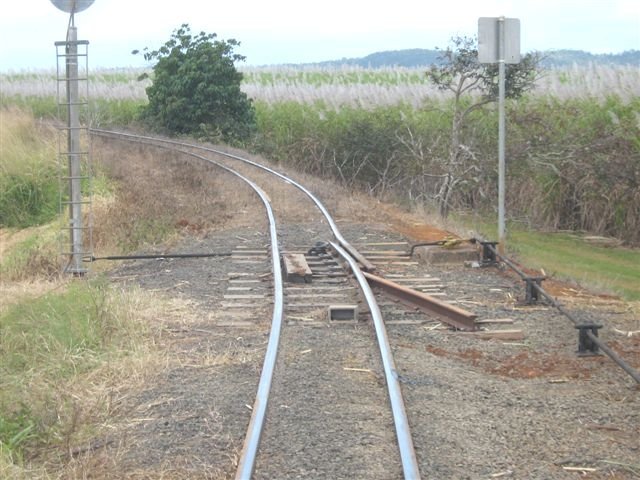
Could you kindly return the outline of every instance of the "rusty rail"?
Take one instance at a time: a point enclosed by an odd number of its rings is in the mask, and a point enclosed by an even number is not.
[[[427,294],[406,287],[384,278],[374,275],[370,273],[364,272],[365,277],[371,286],[380,288],[388,295],[404,303],[417,308],[423,311],[437,316],[439,320],[461,330],[468,331],[476,331],[475,319],[478,317],[472,313],[441,301]]]

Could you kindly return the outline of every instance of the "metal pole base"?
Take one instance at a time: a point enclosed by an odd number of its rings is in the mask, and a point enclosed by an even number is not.
[[[546,277],[526,277],[522,279],[525,281],[525,304],[530,305],[536,303],[539,299],[539,294],[538,287],[540,287],[542,281],[546,279]]]
[[[598,338],[598,330],[603,326],[596,324],[581,324],[574,327],[579,330],[579,342],[576,354],[581,357],[592,356],[597,356],[601,355],[598,345],[589,337],[589,332]]]
[[[499,242],[489,242],[481,241],[480,243],[482,246],[480,263],[481,267],[486,267],[493,266],[497,265],[496,246]]]

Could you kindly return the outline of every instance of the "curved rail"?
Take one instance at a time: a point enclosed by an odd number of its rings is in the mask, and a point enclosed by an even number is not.
[[[332,246],[349,264],[359,284],[369,306],[381,354],[394,420],[403,469],[405,479],[419,479],[420,476],[402,394],[395,364],[381,312],[366,278],[352,257],[337,243],[330,242]]]
[[[299,189],[311,199],[326,219],[337,241],[330,244],[349,264],[362,290],[371,312],[381,355],[394,421],[404,476],[408,480],[420,480],[420,475],[403,399],[396,369],[381,313],[374,295],[356,260],[362,264],[366,270],[374,270],[373,266],[353,247],[342,236],[335,222],[325,207],[306,187],[276,171],[252,161],[223,151],[181,142],[103,130],[91,129],[94,134],[105,136],[120,136],[140,142],[140,139],[150,141],[146,142],[160,148],[168,148],[151,142],[158,142],[202,150],[241,161],[268,172]],[[236,480],[248,480],[252,476],[265,417],[269,391],[276,359],[283,312],[280,302],[277,330],[275,323],[272,327],[255,403],[236,473]],[[214,161],[183,150],[174,150],[196,157],[217,165],[254,185],[264,203],[268,205],[268,201],[259,187],[238,173]],[[280,258],[274,254],[273,258],[275,280],[282,286],[282,276],[279,263],[275,260]],[[272,226],[272,251],[277,240],[274,219]],[[271,208],[268,206],[269,218],[272,218]],[[274,307],[274,322],[276,322],[276,312]],[[277,334],[278,338],[272,339]]]
[[[332,217],[322,203],[304,186],[292,179],[272,169],[253,161],[230,153],[215,149],[188,143],[153,137],[147,137],[99,129],[91,129],[90,131],[99,134],[108,134],[126,137],[146,139],[169,144],[206,151],[246,163],[276,176],[285,182],[297,188],[307,195],[314,203],[326,219],[334,236],[338,243],[348,251],[350,255],[356,259],[363,266],[366,271],[371,271],[376,270],[374,266],[352,246],[346,240],[342,235]]]
[[[236,478],[243,479],[249,479],[252,475],[265,419],[271,385],[276,363],[284,310],[283,305],[284,299],[282,274],[275,219],[268,196],[259,186],[239,173],[215,161],[187,151],[173,148],[174,151],[200,159],[215,165],[245,181],[258,195],[265,207],[268,217],[271,242],[272,266],[274,274],[274,306],[271,327],[261,374],[249,424],[238,466]],[[151,139],[151,137],[142,137],[126,134],[129,140],[152,145],[158,148],[172,148],[149,142],[140,141]],[[105,136],[114,135],[121,135],[116,132],[94,131],[96,134]]]

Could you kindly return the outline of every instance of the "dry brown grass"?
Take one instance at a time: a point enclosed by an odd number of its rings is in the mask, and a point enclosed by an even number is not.
[[[321,178],[300,172],[273,163],[261,156],[222,146],[208,145],[212,148],[244,157],[273,169],[296,180],[317,196],[337,222],[352,222],[387,227],[391,226],[416,241],[439,240],[452,233],[465,237],[465,229],[451,220],[445,221],[440,218],[436,211],[428,211],[422,206],[410,209],[402,207],[390,199],[386,202],[365,193],[339,183],[333,179]],[[232,165],[260,185],[267,185],[270,197],[278,211],[278,218],[285,221],[299,223],[317,221],[320,217],[319,211],[309,203],[305,195],[280,181],[270,174],[236,162]]]
[[[169,152],[161,149],[122,142],[96,140],[94,146],[96,163],[116,182],[116,193],[114,198],[97,204],[94,209],[95,222],[94,233],[95,250],[99,252],[110,252],[146,248],[155,245],[174,243],[182,234],[197,235],[210,231],[252,225],[264,215],[253,206],[254,196],[247,186],[237,179],[181,154]]]

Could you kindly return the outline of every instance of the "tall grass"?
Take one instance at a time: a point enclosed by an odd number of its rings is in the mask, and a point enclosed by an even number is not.
[[[108,374],[101,378],[117,361],[140,350],[141,343],[148,330],[133,313],[138,306],[131,295],[108,286],[105,281],[96,280],[89,283],[82,281],[73,282],[65,290],[49,292],[37,299],[15,303],[0,312],[0,472],[14,466],[26,465],[35,451],[43,445],[67,448],[83,436],[86,426],[110,414],[106,390],[96,397],[87,394],[86,388],[104,381],[113,381]]]
[[[442,193],[442,178],[449,174],[451,102],[447,94],[430,85],[421,69],[369,69],[349,67],[341,68],[244,68],[243,89],[255,100],[259,132],[252,147],[274,159],[315,174],[337,178],[348,185],[358,186],[375,195],[397,194],[400,201],[432,202]],[[513,218],[538,228],[584,229],[602,235],[616,236],[632,244],[640,244],[639,170],[640,152],[638,122],[640,107],[640,69],[629,66],[590,66],[545,71],[535,90],[519,102],[509,102],[507,121],[508,193],[509,211]],[[476,112],[461,134],[465,160],[456,166],[456,190],[450,208],[492,211],[496,194],[497,113],[491,106]],[[137,108],[143,101],[144,83],[136,83],[137,71],[94,73],[95,124],[130,123],[136,116]],[[7,76],[11,95],[20,95],[20,84],[43,86],[46,73]],[[35,95],[35,87],[26,93]]]
[[[58,211],[57,151],[55,133],[51,128],[35,125],[30,115],[15,108],[0,108],[0,144],[2,148],[0,166],[0,226],[9,227],[24,227],[41,224],[51,221],[56,215]]]
[[[293,102],[311,104],[321,102],[335,109],[347,106],[371,109],[380,106],[392,106],[401,103],[420,108],[426,100],[447,100],[448,93],[439,90],[427,81],[424,69],[399,67],[376,69],[350,67],[250,67],[240,68],[244,76],[242,90],[256,101],[272,104],[283,102]],[[550,95],[562,100],[574,98],[594,98],[602,100],[614,94],[627,103],[640,95],[640,69],[633,66],[606,66],[594,65],[576,66],[569,69],[553,69],[544,71],[536,86],[535,95],[545,96]],[[90,73],[89,98],[93,100],[100,99],[105,102],[122,101],[126,104],[146,101],[146,89],[152,80],[147,79],[139,81],[141,69],[119,69],[115,70],[98,70]],[[53,99],[56,95],[55,73],[47,71],[0,73],[0,81],[3,86],[0,103],[38,104],[38,99],[47,98]],[[43,105],[39,105],[39,111],[44,112]]]

